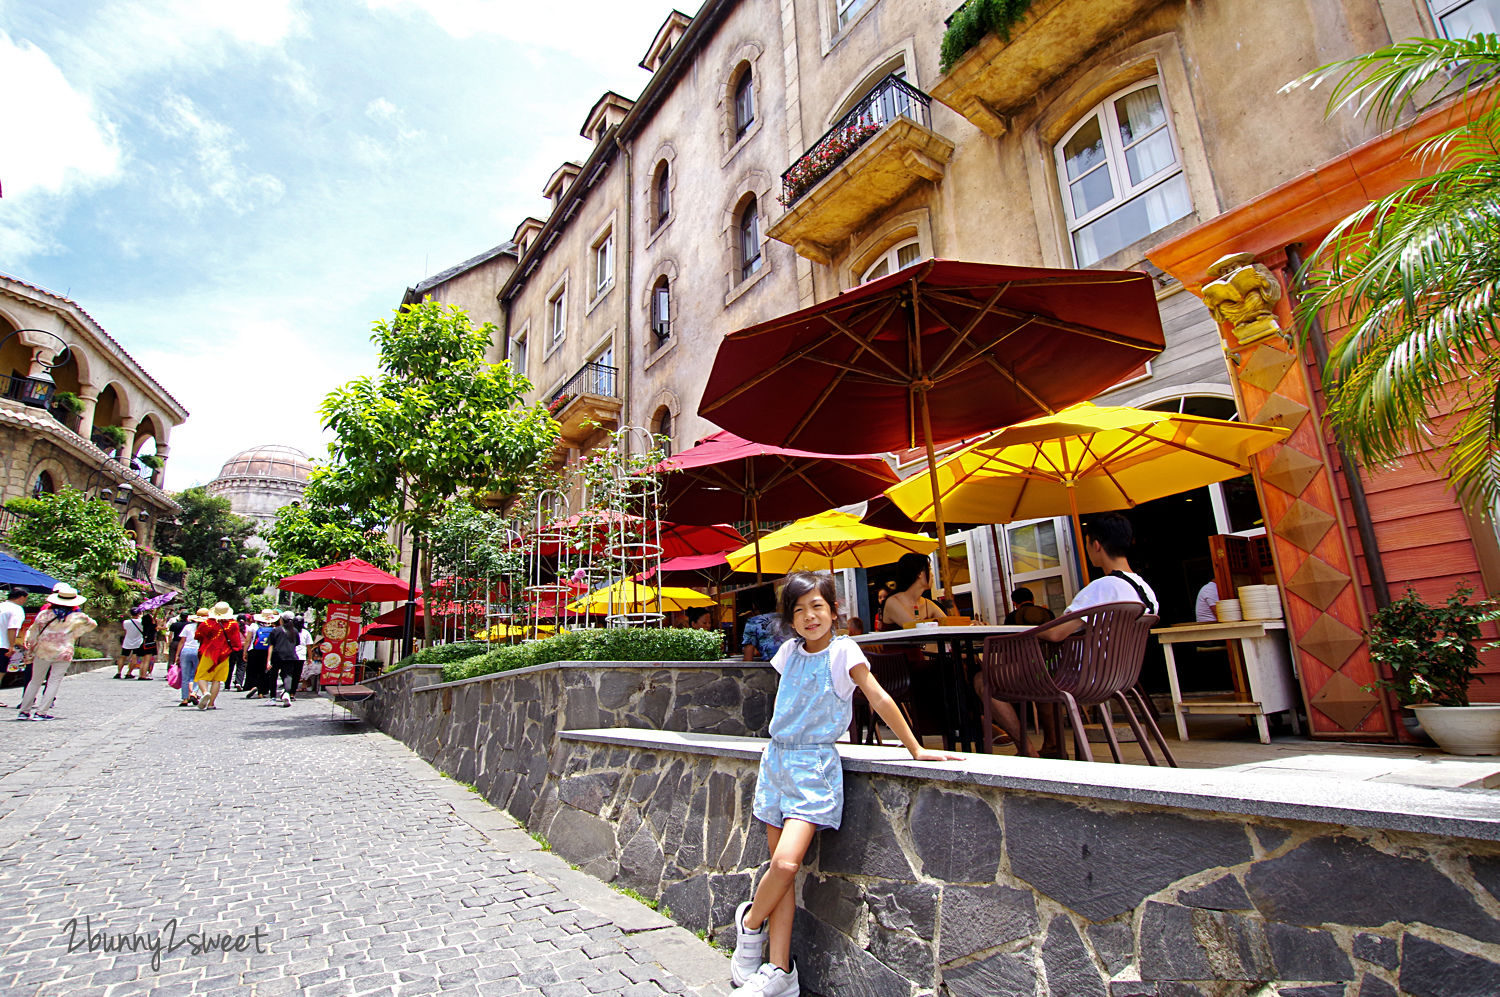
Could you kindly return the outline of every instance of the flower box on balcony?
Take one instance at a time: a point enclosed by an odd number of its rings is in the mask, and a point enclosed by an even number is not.
[[[919,180],[939,181],[954,150],[954,144],[926,127],[904,116],[882,127],[832,169],[822,173],[808,186],[797,183],[797,175],[785,178],[789,188],[800,192],[784,215],[768,229],[768,236],[791,245],[800,255],[822,264],[830,263],[837,245],[875,216],[895,203]]]
[[[1032,100],[1041,89],[1078,64],[1097,47],[1119,34],[1132,20],[1161,5],[1164,0],[1034,0],[1023,19],[1010,28],[1009,41],[991,33],[954,62],[950,70],[932,85],[931,96],[947,105],[990,136],[998,137],[1006,132],[1010,113]]]

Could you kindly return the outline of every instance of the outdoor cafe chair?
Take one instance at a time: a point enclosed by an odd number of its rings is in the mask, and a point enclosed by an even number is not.
[[[1137,686],[1150,630],[1158,617],[1144,612],[1144,606],[1133,601],[1089,607],[1020,633],[987,637],[982,660],[985,751],[993,750],[992,701],[1061,704],[1072,726],[1078,757],[1093,762],[1081,711],[1098,706],[1114,762],[1122,761],[1109,710],[1111,703],[1120,706],[1149,765],[1158,764],[1142,728],[1142,718],[1169,765],[1178,765]],[[1083,629],[1060,642],[1043,641],[1038,632],[1073,621],[1082,621]],[[1025,711],[1020,711],[1023,738],[1025,734]]]
[[[908,654],[903,651],[877,651],[865,649],[871,673],[895,703],[920,743],[921,735],[912,710],[913,685]],[[854,717],[851,727],[851,743],[882,744],[879,732],[879,718],[870,707],[861,690],[856,688],[854,696]]]

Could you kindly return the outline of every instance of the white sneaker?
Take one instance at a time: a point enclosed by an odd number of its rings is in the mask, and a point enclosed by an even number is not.
[[[736,942],[731,965],[731,973],[732,983],[737,987],[743,985],[760,970],[765,963],[764,955],[767,936],[767,931],[764,922],[760,930],[752,932],[744,926],[744,919],[753,904],[748,900],[738,905],[735,912]]]
[[[789,973],[770,963],[766,963],[742,985],[730,991],[731,997],[800,997],[800,987],[797,970],[794,962]]]

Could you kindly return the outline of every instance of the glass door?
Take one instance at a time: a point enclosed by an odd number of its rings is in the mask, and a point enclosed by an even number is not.
[[[1032,591],[1036,604],[1048,607],[1056,615],[1061,615],[1077,588],[1070,565],[1074,562],[1071,550],[1071,522],[1066,516],[1005,525],[1003,536],[1010,588],[1026,587]]]

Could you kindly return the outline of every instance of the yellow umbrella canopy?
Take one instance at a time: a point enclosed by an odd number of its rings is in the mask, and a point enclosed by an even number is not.
[[[678,611],[696,607],[709,607],[716,603],[712,597],[686,587],[663,587],[658,589],[650,585],[627,579],[588,594],[566,606],[569,612],[596,614],[607,613]],[[659,590],[660,604],[656,599]]]
[[[887,530],[862,522],[857,516],[837,511],[828,511],[801,519],[760,539],[760,561],[764,570],[781,573],[799,570],[818,570],[845,567],[867,567],[889,564],[909,552],[928,554],[938,547],[936,539],[918,534]],[[756,547],[752,544],[725,555],[730,567],[736,570],[754,570]]]
[[[534,627],[508,624],[497,624],[487,629],[474,633],[469,639],[479,641],[498,641],[518,638],[523,639],[531,637],[534,631],[536,636],[543,637],[559,632],[559,628],[553,625],[539,625]]]
[[[914,521],[933,521],[933,491],[940,493],[944,516],[957,521],[999,523],[1070,514],[1082,551],[1078,514],[1117,510],[1249,473],[1249,457],[1287,438],[1287,429],[1180,414],[1081,403],[1053,415],[1023,422],[996,432],[940,461],[935,470],[936,490],[928,473],[918,474],[888,489],[886,495]]]

